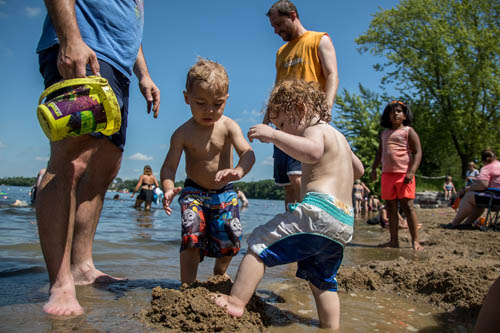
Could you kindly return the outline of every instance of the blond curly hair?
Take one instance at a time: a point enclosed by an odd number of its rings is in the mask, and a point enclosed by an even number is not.
[[[308,121],[313,118],[317,118],[317,122],[321,121],[330,122],[331,118],[330,109],[326,99],[326,95],[322,90],[320,86],[317,82],[308,82],[301,80],[287,80],[276,85],[271,93],[266,110],[267,116],[269,120],[276,119],[282,111],[284,112],[290,124],[298,124],[303,117]]]
[[[229,81],[227,73],[225,68],[220,64],[216,62],[200,57],[198,57],[198,60],[195,65],[192,66],[188,72],[186,82],[186,92],[191,92],[196,81],[203,82],[208,84],[210,89],[222,94],[227,94],[229,85]]]

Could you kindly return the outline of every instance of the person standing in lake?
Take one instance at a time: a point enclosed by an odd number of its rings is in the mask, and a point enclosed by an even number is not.
[[[153,174],[152,169],[150,165],[146,165],[144,168],[143,173],[140,177],[130,197],[134,197],[135,193],[140,190],[140,192],[136,199],[134,207],[139,210],[144,202],[145,207],[145,211],[150,211],[151,207],[154,197],[154,188],[159,186],[156,178]]]
[[[40,69],[46,88],[59,81],[91,75],[99,75],[107,79],[117,98],[121,111],[121,128],[117,133],[108,137],[98,134],[70,137],[51,143],[51,153],[46,173],[39,187],[36,203],[37,220],[41,245],[50,280],[49,299],[42,309],[51,315],[78,315],[84,312],[76,297],[75,285],[87,285],[96,282],[111,282],[117,279],[100,271],[95,267],[92,255],[92,246],[106,191],[119,170],[126,137],[130,77],[133,71],[138,79],[140,89],[147,102],[147,113],[152,108],[156,119],[160,105],[160,91],[152,80],[147,67],[141,44],[143,28],[143,0],[117,1],[82,0],[72,1],[54,0],[45,1],[48,13],[37,48]]]

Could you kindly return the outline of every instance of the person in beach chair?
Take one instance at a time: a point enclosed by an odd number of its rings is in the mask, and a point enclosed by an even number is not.
[[[476,220],[481,216],[487,207],[484,202],[489,202],[489,196],[497,197],[494,202],[498,205],[498,200],[500,200],[500,161],[497,160],[495,153],[492,150],[488,149],[481,152],[481,159],[484,164],[474,182],[460,191],[461,200],[459,205],[457,214],[451,223],[442,226],[445,228],[452,229],[459,228],[465,219],[464,225],[473,225]]]

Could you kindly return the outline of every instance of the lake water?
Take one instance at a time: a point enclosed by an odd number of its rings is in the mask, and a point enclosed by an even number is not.
[[[180,217],[178,204],[174,205],[175,212],[169,217],[155,204],[151,212],[138,211],[132,208],[134,201],[129,194],[120,194],[120,200],[110,200],[116,193],[107,193],[94,244],[94,260],[97,268],[114,276],[129,278],[126,282],[111,285],[77,287],[77,297],[87,313],[77,318],[58,320],[43,313],[41,309],[48,296],[48,277],[39,243],[34,209],[29,206],[29,187],[0,186],[0,332],[120,332],[125,331],[140,332],[146,329],[133,315],[147,307],[151,299],[151,289],[156,286],[179,288],[179,267]],[[427,304],[415,304],[402,297],[375,292],[351,293],[339,292],[341,304],[341,332],[395,332],[422,331],[429,332],[458,331],[443,326],[438,320],[439,312]],[[269,328],[268,332],[319,332],[314,301],[308,293],[299,290],[293,264],[268,269],[258,289],[259,295],[265,296],[270,290],[281,298],[281,306],[303,318],[300,322],[291,318],[290,325]],[[363,220],[356,220],[354,240],[346,249],[343,265],[367,264],[375,260],[391,260],[401,256],[412,258],[414,253],[409,249],[390,251],[374,247],[388,237],[387,232],[377,227],[367,225]],[[233,278],[246,248],[246,238],[255,227],[265,222],[285,208],[282,201],[250,199],[250,207],[240,212],[244,235],[243,249],[233,260],[228,272]],[[198,279],[204,281],[211,275],[214,259],[207,258],[200,264]],[[12,207],[15,200],[27,202],[25,207]]]

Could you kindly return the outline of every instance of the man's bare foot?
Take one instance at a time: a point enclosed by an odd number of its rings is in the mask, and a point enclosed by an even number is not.
[[[399,248],[399,244],[398,243],[394,243],[390,241],[389,242],[383,243],[378,245],[378,247],[383,248],[389,247],[394,248]]]
[[[106,274],[94,268],[88,269],[79,269],[72,266],[72,274],[76,285],[82,286],[85,285],[89,285],[95,283],[112,283],[125,280],[127,279],[113,277],[113,276]]]
[[[207,296],[218,306],[224,308],[226,312],[232,316],[237,317],[241,317],[244,312],[245,306],[243,305],[232,297],[231,296],[211,293]]]
[[[75,290],[69,290],[61,288],[56,288],[52,287],[50,291],[49,301],[43,306],[43,311],[49,314],[59,316],[74,316],[83,314],[84,312],[83,308],[80,305],[76,298]]]
[[[419,242],[415,242],[415,240],[412,244],[412,248],[415,250],[420,251],[418,250],[423,250],[424,248]]]

